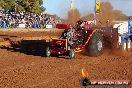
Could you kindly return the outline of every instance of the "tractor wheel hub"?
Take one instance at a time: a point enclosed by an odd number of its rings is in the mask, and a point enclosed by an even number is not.
[[[97,46],[98,46],[98,50],[101,51],[103,46],[102,41],[98,41]]]

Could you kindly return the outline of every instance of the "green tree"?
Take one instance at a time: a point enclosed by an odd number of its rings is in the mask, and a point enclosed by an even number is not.
[[[19,11],[24,11],[29,12],[40,13],[44,11],[46,9],[42,6],[43,4],[43,0],[0,0],[0,5],[3,9],[8,10],[14,10],[15,9]]]
[[[15,0],[0,0],[0,5],[3,9],[8,10],[13,8],[14,5],[15,7]]]
[[[45,9],[42,5],[43,4],[43,0],[18,0],[15,2],[19,5],[17,6],[23,7],[23,8],[26,12],[30,12],[39,13],[43,12]]]

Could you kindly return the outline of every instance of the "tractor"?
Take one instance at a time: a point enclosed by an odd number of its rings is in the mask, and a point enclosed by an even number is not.
[[[73,27],[68,24],[58,24],[57,23],[56,28],[61,29],[65,29],[63,33],[62,34],[59,39],[52,39],[52,41],[51,41],[49,46],[47,46],[46,51],[46,55],[48,58],[51,54],[60,55],[67,55],[71,58],[74,58],[76,52],[80,52],[84,50],[85,49],[89,56],[98,56],[102,54],[103,46],[103,35],[98,31],[100,30],[93,27],[89,24],[88,23],[87,21],[80,20],[78,21],[77,21],[75,26]]]
[[[100,56],[103,52],[104,46],[110,46],[115,49],[115,48],[124,50],[131,51],[131,46],[132,36],[131,29],[130,31],[131,25],[130,26],[131,21],[129,17],[128,22],[118,23],[120,24],[115,24],[115,25],[111,27],[105,26],[107,27],[95,27],[90,24],[86,21],[81,20],[77,21],[74,27],[73,27],[68,24],[58,24],[57,23],[56,28],[61,29],[65,29],[63,33],[62,34],[59,39],[52,39],[51,43],[50,41],[50,46],[47,46],[46,51],[46,56],[50,56],[51,54],[62,55],[67,55],[71,58],[74,58],[75,54],[75,53],[84,51],[90,56]]]
[[[96,27],[90,24],[86,21],[81,20],[77,21],[73,27],[72,27],[68,24],[58,24],[57,23],[56,28],[61,29],[65,29],[60,38],[58,39],[52,39],[51,43],[50,41],[50,46],[47,46],[46,51],[46,56],[50,56],[51,54],[62,55],[69,55],[70,58],[74,58],[76,52],[80,52],[84,51],[90,56],[100,56],[103,52],[104,45],[105,46],[112,46],[112,48],[123,48],[121,49],[130,51],[131,50],[131,46],[132,34],[130,31],[130,18],[127,23],[116,24],[112,27],[104,26],[106,27]],[[96,24],[96,14],[99,14],[98,10],[100,10],[100,2],[96,2],[96,0],[95,1],[94,16],[94,20]],[[74,7],[74,2],[75,1],[71,0],[71,9],[75,8]]]

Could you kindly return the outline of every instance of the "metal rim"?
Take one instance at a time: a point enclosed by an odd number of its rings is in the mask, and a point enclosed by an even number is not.
[[[73,50],[70,50],[70,58],[74,58],[75,54]]]
[[[129,50],[131,47],[131,41],[129,37],[128,42],[128,46],[127,46]]]
[[[99,51],[101,51],[103,46],[103,44],[101,40],[99,40],[97,44],[98,50]]]
[[[49,48],[47,48],[46,52],[46,56],[49,57],[51,53],[50,52]]]

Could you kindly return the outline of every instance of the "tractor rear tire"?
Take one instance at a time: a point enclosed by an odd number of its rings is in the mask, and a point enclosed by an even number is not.
[[[90,40],[89,39],[89,43],[86,45],[86,49],[88,56],[96,57],[102,55],[103,51],[103,35],[102,37],[101,33],[97,32],[95,32],[92,36]]]

